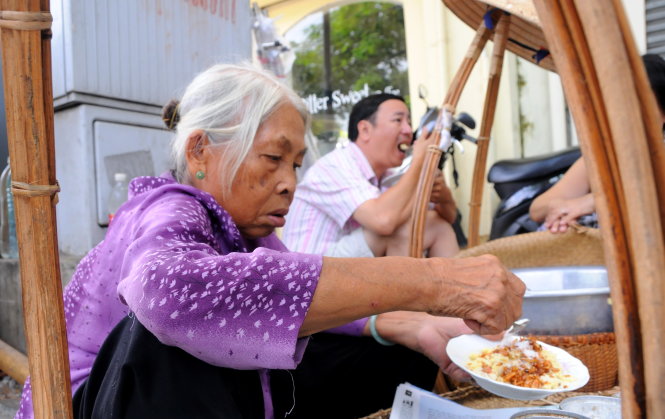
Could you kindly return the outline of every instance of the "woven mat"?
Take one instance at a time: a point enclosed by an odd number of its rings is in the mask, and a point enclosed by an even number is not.
[[[557,405],[565,399],[576,396],[590,395],[611,396],[619,392],[619,386],[606,390],[595,392],[569,392],[554,394],[543,399],[531,401],[525,401],[511,400],[496,396],[486,391],[479,387],[473,385],[460,388],[453,391],[441,394],[442,397],[452,400],[464,406],[476,409],[489,409],[519,407],[535,407],[551,405]],[[391,409],[384,409],[361,419],[388,419],[390,415]]]

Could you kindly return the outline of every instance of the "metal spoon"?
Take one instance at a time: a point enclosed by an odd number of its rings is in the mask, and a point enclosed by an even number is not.
[[[525,318],[524,319],[520,319],[514,322],[508,329],[505,333],[505,335],[516,335],[528,325],[529,319]]]

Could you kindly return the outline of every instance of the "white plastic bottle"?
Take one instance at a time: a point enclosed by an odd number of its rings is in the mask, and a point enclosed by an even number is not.
[[[109,225],[112,221],[116,212],[127,199],[128,195],[128,176],[124,173],[114,173],[114,185],[110,192],[107,204],[107,212],[109,221]]]

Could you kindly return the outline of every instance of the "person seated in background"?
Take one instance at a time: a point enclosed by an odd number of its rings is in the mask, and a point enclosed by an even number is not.
[[[309,168],[299,185],[281,238],[290,250],[339,257],[408,256],[409,236],[409,221],[415,200],[415,193],[428,146],[434,143],[434,136],[423,135],[414,143],[412,165],[392,187],[384,187],[381,181],[390,175],[391,169],[400,166],[406,155],[400,146],[411,146],[413,135],[409,112],[403,97],[383,93],[366,97],[354,105],[349,118],[348,133],[350,142],[345,148],[338,148],[319,159]],[[428,211],[423,245],[428,255],[450,257],[460,251],[452,225],[457,215],[455,202],[440,170],[436,176],[431,197],[434,208]]]
[[[288,251],[273,232],[284,224],[296,187],[296,172],[306,152],[305,136],[311,119],[302,100],[290,89],[265,72],[249,66],[216,65],[198,75],[187,88],[179,104],[167,107],[166,119],[175,130],[172,146],[174,170],[159,177],[138,177],[131,182],[129,199],[116,213],[104,240],[83,258],[64,293],[74,414],[78,418],[207,418],[278,418],[306,401],[297,396],[290,380],[282,382],[271,373],[301,367],[303,356],[315,346],[327,354],[327,365],[361,365],[372,360],[355,352],[345,357],[308,337],[315,332],[351,324],[355,320],[382,313],[403,313],[409,321],[390,326],[389,318],[374,331],[378,339],[391,340],[403,345],[365,345],[370,355],[382,351],[381,376],[373,377],[351,376],[347,379],[378,380],[377,386],[360,393],[343,387],[344,401],[329,394],[318,394],[319,409],[322,418],[351,402],[354,408],[336,417],[357,417],[390,405],[395,387],[386,395],[384,379],[396,384],[409,379],[411,368],[421,368],[423,353],[451,374],[461,375],[444,353],[448,338],[464,333],[498,334],[520,316],[525,285],[492,255],[465,259],[387,257],[383,258],[332,258]],[[17,418],[33,417],[31,387],[27,380]],[[303,386],[321,380],[316,374],[300,382]],[[346,334],[369,334],[368,329],[357,330],[351,327]],[[377,387],[383,395],[376,400]]]
[[[593,227],[597,227],[597,220],[595,204],[584,160],[580,158],[574,163],[560,180],[548,190],[539,196],[532,202],[529,212],[530,216],[534,221],[543,223],[543,228],[553,233],[563,233],[573,224],[579,224]],[[655,95],[658,104],[664,131],[665,131],[665,60],[657,54],[647,54],[642,57],[651,87]]]

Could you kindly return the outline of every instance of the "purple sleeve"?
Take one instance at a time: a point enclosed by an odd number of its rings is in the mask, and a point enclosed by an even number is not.
[[[301,359],[307,339],[298,339],[298,333],[309,307],[321,270],[322,257],[260,248],[251,253],[227,253],[225,249],[233,248],[230,243],[220,243],[222,235],[214,233],[205,208],[192,197],[182,194],[179,198],[159,201],[139,216],[140,237],[129,246],[122,268],[122,278],[118,287],[120,297],[143,325],[165,344],[179,347],[196,357],[215,365],[239,369],[276,368],[294,368]]]
[[[362,336],[366,324],[369,319],[367,318],[362,318],[338,327],[329,329],[324,332],[343,335]]]

